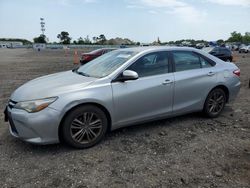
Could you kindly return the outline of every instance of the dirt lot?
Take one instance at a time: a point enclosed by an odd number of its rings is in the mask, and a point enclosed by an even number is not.
[[[85,150],[74,150],[61,144],[45,146],[38,146],[25,143],[14,138],[8,132],[8,124],[4,123],[2,112],[0,116],[0,187],[103,187],[238,187],[250,187],[250,89],[248,89],[248,81],[250,77],[250,55],[239,54],[237,64],[241,69],[242,88],[236,101],[226,107],[222,115],[216,119],[207,119],[198,113],[159,121],[118,130],[107,135],[104,141],[95,147]],[[20,49],[0,49],[0,107],[2,110],[11,93],[19,86],[29,80],[39,76],[56,72],[71,69],[73,60],[73,51],[67,58],[62,50],[36,52],[32,50]]]

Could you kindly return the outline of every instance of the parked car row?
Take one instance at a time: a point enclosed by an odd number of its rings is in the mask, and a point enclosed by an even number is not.
[[[249,48],[250,44],[247,44],[237,43],[235,44],[230,44],[226,45],[226,47],[233,51],[239,51],[239,53],[243,53],[241,52],[247,53],[247,50],[244,49]],[[248,51],[249,53],[249,50]]]
[[[250,52],[250,45],[246,46],[244,46],[239,49],[239,53],[246,53]]]

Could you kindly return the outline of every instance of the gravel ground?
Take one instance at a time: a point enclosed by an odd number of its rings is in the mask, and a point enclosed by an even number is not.
[[[250,187],[250,90],[247,83],[250,78],[250,54],[237,54],[238,60],[237,64],[241,69],[242,88],[238,97],[234,103],[228,104],[220,117],[215,119],[208,119],[197,113],[121,129],[108,134],[102,142],[93,148],[82,150],[74,150],[61,144],[44,146],[38,146],[25,143],[10,136],[7,123],[4,123],[2,113],[0,117],[0,187],[110,187],[237,187]],[[62,50],[54,50],[38,52],[28,49],[0,49],[0,106],[2,110],[11,93],[19,86],[29,80],[39,76],[61,71],[72,69],[73,65],[73,50],[66,57]]]

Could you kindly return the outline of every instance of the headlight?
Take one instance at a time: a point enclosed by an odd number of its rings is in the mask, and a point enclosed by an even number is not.
[[[53,98],[48,98],[35,100],[29,101],[18,102],[14,107],[14,108],[19,109],[25,110],[26,111],[30,113],[38,112],[44,109],[50,105],[52,103],[57,100],[57,97],[51,97]]]

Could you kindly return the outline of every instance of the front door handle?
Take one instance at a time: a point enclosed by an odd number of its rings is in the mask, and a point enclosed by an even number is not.
[[[215,75],[215,73],[214,72],[210,72],[206,75],[211,76]]]
[[[166,80],[161,84],[164,85],[165,85],[173,83],[173,81],[171,80]]]

